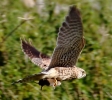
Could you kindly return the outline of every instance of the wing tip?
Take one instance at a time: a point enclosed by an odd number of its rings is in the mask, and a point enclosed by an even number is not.
[[[21,41],[21,49],[22,49],[22,51],[24,52],[25,55],[27,55],[28,57],[32,59],[34,56],[38,58],[42,58],[43,59],[43,58],[50,58],[50,56],[47,55],[38,51],[37,49],[35,49],[35,47],[32,44],[31,40],[29,39],[29,41],[26,40],[25,38],[20,38],[20,41]],[[30,54],[33,54],[33,56],[30,55]],[[31,50],[29,51],[29,50]],[[28,53],[29,52],[29,53]]]
[[[32,59],[32,54],[29,50],[29,48],[34,48],[31,43],[31,41],[27,41],[24,37],[22,39],[20,36],[21,47],[22,51],[28,58]]]
[[[32,47],[33,47],[32,42],[29,38],[29,40],[28,42],[25,38],[21,38],[20,36],[21,48],[24,49],[24,46],[28,46],[28,45]]]
[[[21,45],[25,44],[29,44],[27,40],[26,41],[25,37],[21,38],[20,36],[20,39]]]
[[[80,12],[78,8],[74,5],[71,5],[69,9],[69,14],[77,14],[75,15],[80,16]]]
[[[29,44],[28,43],[25,38],[21,38],[20,36],[21,48],[25,55],[24,46],[25,45]]]

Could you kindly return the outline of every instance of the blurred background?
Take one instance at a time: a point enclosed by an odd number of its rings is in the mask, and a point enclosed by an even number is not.
[[[112,1],[110,0],[0,0],[0,100],[112,100]],[[20,37],[24,37],[31,40],[33,45],[40,51],[46,54],[51,55],[56,44],[56,40],[58,31],[60,26],[68,12],[69,6],[75,4],[81,13],[83,23],[84,31],[84,35],[86,42],[85,48],[83,49],[82,53],[79,58],[77,65],[78,66],[86,70],[87,74],[85,78],[79,80],[69,81],[64,81],[61,86],[57,87],[55,90],[51,87],[44,87],[41,92],[40,87],[37,83],[31,82],[24,84],[19,84],[11,85],[11,83],[15,81],[28,75],[37,73],[42,70],[32,63],[23,53],[21,49],[20,42]],[[29,19],[28,21],[24,21],[23,19]]]

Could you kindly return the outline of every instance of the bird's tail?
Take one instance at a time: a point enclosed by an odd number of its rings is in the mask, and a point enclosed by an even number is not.
[[[12,84],[19,83],[25,83],[31,81],[37,81],[41,79],[45,78],[46,73],[45,75],[45,73],[42,73],[38,74],[34,74],[26,77],[22,79],[20,79],[12,83]]]

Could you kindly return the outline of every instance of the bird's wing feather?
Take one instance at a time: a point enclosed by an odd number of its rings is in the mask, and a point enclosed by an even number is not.
[[[29,57],[32,62],[40,67],[40,68],[45,69],[47,68],[51,60],[52,59],[48,56],[42,53],[41,53],[32,46],[30,42],[29,44],[26,40],[22,40],[21,38],[21,44],[23,52]]]
[[[49,67],[49,68],[54,67],[60,66],[65,67],[73,67],[76,63],[79,55],[81,51],[84,46],[83,30],[83,28],[81,20],[80,14],[77,8],[73,6],[71,6],[69,12],[68,16],[65,18],[65,22],[63,22],[62,26],[60,28],[58,35],[57,41],[57,45],[55,49],[54,50],[51,61]]]

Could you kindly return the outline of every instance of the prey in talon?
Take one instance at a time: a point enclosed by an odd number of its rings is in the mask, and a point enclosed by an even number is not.
[[[55,85],[55,80],[53,79],[41,79],[41,81],[40,79],[38,83],[41,87],[41,91],[42,89],[42,87],[45,86],[50,86],[54,88],[55,90],[55,87],[61,85],[61,82],[59,81],[58,80],[56,84]]]

